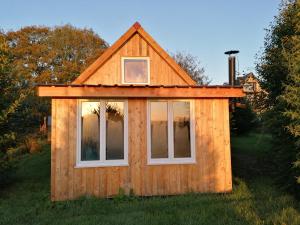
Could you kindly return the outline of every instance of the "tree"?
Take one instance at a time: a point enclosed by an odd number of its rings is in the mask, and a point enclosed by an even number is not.
[[[185,70],[192,78],[194,80],[200,85],[208,85],[210,82],[209,78],[204,74],[205,72],[204,68],[201,66],[200,61],[197,57],[190,54],[185,53],[181,52],[176,52],[178,53],[172,54],[172,56],[179,66]]]
[[[10,177],[14,170],[12,164],[8,159],[7,154],[7,148],[12,145],[15,141],[15,133],[10,129],[9,124],[9,117],[16,112],[17,107],[18,107],[24,98],[22,95],[18,96],[16,83],[11,74],[11,63],[10,65],[11,58],[9,52],[9,47],[6,39],[4,33],[0,32],[0,91],[1,95],[0,102],[0,187],[4,184],[8,182]]]
[[[55,27],[52,29],[48,27],[40,27],[32,26],[23,28],[17,31],[8,32],[7,37],[12,55],[13,55],[13,62],[15,70],[21,80],[25,80],[28,82],[47,83],[63,83],[70,82],[76,78],[88,65],[101,55],[104,50],[108,47],[107,43],[91,30],[87,29],[79,29],[69,25]]]
[[[9,120],[11,115],[15,113],[17,108],[21,103],[24,99],[24,95],[18,91],[21,89],[18,87],[17,82],[14,78],[11,73],[12,69],[11,62],[11,56],[9,52],[9,47],[6,39],[4,34],[0,32],[0,91],[1,95],[0,102],[0,147],[1,153],[6,153],[6,147],[10,145],[15,139],[15,135],[8,125],[9,125]]]
[[[283,116],[287,118],[288,124],[287,122],[286,128],[291,136],[293,137],[294,147],[295,161],[293,161],[293,165],[292,169],[295,174],[297,178],[297,181],[300,185],[300,1],[296,1],[293,6],[291,10],[295,13],[295,17],[293,17],[291,22],[295,25],[294,30],[294,34],[287,38],[283,39],[283,55],[287,63],[288,73],[286,82],[284,84],[284,90],[282,95],[280,96],[281,100],[285,106],[285,108],[283,112]]]
[[[231,133],[237,135],[243,135],[248,133],[256,127],[257,123],[257,116],[252,107],[250,103],[246,100],[245,103],[245,107],[241,108],[242,107],[235,107],[234,111],[230,113],[230,125]]]
[[[50,109],[50,104],[48,99],[42,99],[37,97],[35,93],[35,83],[68,83],[72,81],[108,47],[107,43],[91,30],[87,29],[79,29],[69,25],[65,25],[52,28],[46,27],[39,27],[35,26],[25,27],[19,30],[8,32],[6,36],[8,43],[11,56],[11,63],[13,66],[11,73],[18,81],[18,86],[22,87],[23,92],[26,92],[26,99],[18,108],[18,112],[15,116],[14,121],[22,120],[23,127],[17,126],[16,128],[19,133],[26,133],[26,128],[30,129],[41,121],[44,116],[49,115]]]
[[[265,40],[264,52],[258,63],[257,68],[262,81],[262,87],[268,92],[268,97],[264,105],[266,111],[265,120],[268,125],[273,136],[274,144],[274,158],[276,165],[276,173],[281,185],[294,192],[299,194],[300,186],[297,182],[297,177],[299,182],[300,171],[299,168],[300,141],[299,137],[300,133],[300,127],[299,123],[300,119],[300,72],[299,68],[300,62],[300,44],[299,40],[300,30],[300,0],[292,0],[282,4],[279,14],[275,19],[267,33]]]
[[[48,99],[42,99],[36,96],[35,87],[35,83],[67,83],[73,80],[108,47],[107,43],[91,30],[87,29],[79,29],[68,25],[52,28],[46,27],[35,27],[37,26],[26,27],[16,31],[11,31],[6,33],[0,32],[0,89],[1,93],[0,104],[0,186],[7,178],[6,174],[10,170],[9,161],[6,153],[8,148],[16,146],[16,141],[20,142],[28,134],[36,131],[39,123],[45,115],[49,115],[50,111],[50,103]]]

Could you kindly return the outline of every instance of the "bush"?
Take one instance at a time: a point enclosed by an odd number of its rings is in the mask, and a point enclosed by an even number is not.
[[[0,157],[0,187],[2,187],[5,185],[6,185],[11,182],[14,174],[15,174],[15,170],[16,166],[15,165],[14,160],[10,160],[8,156],[7,155]]]
[[[13,147],[1,148],[3,149],[0,153],[0,187],[2,187],[12,182],[13,180],[13,176],[15,173],[17,165],[17,159],[18,159],[23,155],[27,153],[34,153],[42,151],[42,147],[46,141],[44,135],[38,134],[32,134],[25,137],[20,137],[19,141],[18,143],[14,143],[14,146],[18,145],[16,146],[18,147]]]
[[[33,153],[40,152],[42,148],[43,142],[44,144],[44,139],[45,139],[44,135],[36,134],[26,136],[24,141],[26,152],[31,153]]]
[[[255,113],[249,104],[248,105],[247,103],[245,108],[236,107],[234,111],[234,112],[231,113],[230,121],[230,125],[231,131],[233,134],[240,135],[247,133],[254,129],[258,124],[258,119]]]

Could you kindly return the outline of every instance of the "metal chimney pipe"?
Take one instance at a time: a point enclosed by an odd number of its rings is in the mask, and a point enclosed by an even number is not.
[[[229,84],[230,86],[234,86],[235,85],[236,75],[235,77],[236,73],[235,65],[236,63],[235,64],[236,59],[235,56],[230,56],[228,57],[228,61],[229,77]]]
[[[230,86],[234,86],[236,83],[236,59],[235,54],[239,53],[239,51],[237,50],[233,50],[225,52],[225,54],[229,55],[228,58],[228,63],[229,75],[229,79],[228,81]]]

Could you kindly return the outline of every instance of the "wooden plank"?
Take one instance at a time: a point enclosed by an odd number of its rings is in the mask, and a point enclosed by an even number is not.
[[[80,168],[81,175],[80,188],[80,196],[85,196],[87,193],[86,188],[87,190],[86,186],[87,176],[86,177],[87,169],[89,168]]]
[[[206,100],[205,108],[207,116],[206,128],[207,130],[205,131],[206,135],[206,140],[207,142],[205,146],[206,147],[205,151],[206,157],[207,170],[205,172],[205,176],[207,176],[208,180],[206,181],[207,189],[208,192],[213,192],[214,190],[214,178],[215,173],[214,168],[214,151],[213,132],[213,127],[214,119],[213,115],[214,107],[214,99],[212,100]]]
[[[69,130],[68,131],[69,125],[69,102],[68,98],[63,100],[58,100],[61,101],[61,112],[59,115],[60,119],[62,119],[60,126],[59,124],[59,129],[62,133],[59,136],[61,140],[60,144],[61,158],[61,163],[60,161],[62,184],[61,186],[62,190],[62,198],[64,199],[68,199],[69,186],[68,185],[69,176],[68,163],[69,159],[68,155],[69,145],[69,139],[67,135]]]
[[[221,174],[221,177],[219,177],[219,184],[220,184],[218,192],[224,192],[226,184],[226,170],[225,166],[226,161],[225,156],[225,135],[224,124],[225,120],[224,113],[226,105],[225,106],[226,99],[219,99],[219,109],[220,108],[219,113],[220,111],[219,120],[219,136],[218,134],[219,142],[219,146],[220,150],[219,152],[219,156],[221,160],[220,164],[218,166],[219,169]]]
[[[136,34],[132,37],[131,41],[132,47],[131,45],[132,51],[132,56],[140,56],[139,49],[139,36],[140,35]]]
[[[56,132],[55,155],[56,162],[55,165],[55,173],[56,175],[55,180],[55,184],[56,200],[61,200],[61,169],[60,164],[61,160],[60,153],[60,147],[59,149],[60,143],[60,135],[61,135],[58,128],[59,128],[60,120],[58,115],[60,115],[60,110],[59,99],[57,99],[56,102],[56,129],[55,133]]]
[[[94,181],[93,183],[94,179],[94,172],[95,168],[86,168],[86,195],[91,196],[92,196],[94,192],[93,191],[94,183],[93,185]]]
[[[145,169],[147,166],[147,103],[145,99],[144,100],[140,100],[141,115],[140,120],[141,118],[141,122],[140,141],[141,142],[140,149],[140,163],[139,167],[141,180],[140,182],[141,188],[141,195],[145,195],[146,190],[145,189],[145,181],[146,183],[145,174]]]
[[[56,105],[56,111],[57,115],[56,120],[56,157],[56,179],[57,177],[56,189],[57,199],[62,200],[67,199],[68,185],[68,160],[67,156],[68,148],[68,138],[66,138],[65,134],[67,133],[68,127],[68,109],[67,100],[63,99],[58,99]]]
[[[141,36],[139,36],[140,42],[140,49],[141,47],[140,52],[140,56],[149,56],[148,51],[148,45]],[[151,64],[151,61],[150,62]]]
[[[56,190],[56,149],[56,108],[56,99],[52,99],[52,110],[51,115],[52,120],[51,127],[51,199],[52,201],[56,200],[56,195],[57,197]]]
[[[231,158],[230,139],[230,130],[229,111],[229,100],[224,100],[223,103],[224,104],[223,106],[224,112],[223,110],[224,118],[224,123],[223,121],[224,129],[224,143],[225,167],[225,190],[223,191],[227,192],[232,191],[232,177],[231,162]]]
[[[150,83],[153,84],[158,84],[157,79],[159,79],[159,77],[157,73],[157,67],[158,67],[155,53],[151,47],[148,47],[148,52],[150,60]],[[159,66],[161,65],[160,63]]]
[[[73,198],[77,198],[83,195],[81,187],[82,185],[81,181],[82,183],[82,169],[76,168],[74,168],[74,185],[73,190],[74,188]]]
[[[55,147],[56,145],[55,156],[56,160],[55,167],[55,175],[56,173],[55,182],[56,180],[55,185],[56,198],[57,200],[61,200],[61,185],[62,181],[61,176],[61,166],[60,168],[61,163],[61,159],[60,152],[61,154],[60,148],[60,144],[61,132],[59,132],[60,121],[60,117],[57,115],[60,115],[60,108],[59,99],[57,99],[56,102],[56,132],[56,140]]]
[[[93,187],[93,196],[99,196],[99,182],[100,184],[99,179],[99,169],[97,168],[95,168],[94,171],[93,184],[94,182]]]
[[[196,180],[195,183],[195,190],[200,191],[205,191],[205,180],[206,178],[204,168],[206,164],[205,157],[205,145],[206,141],[204,136],[206,131],[205,127],[204,127],[206,123],[206,115],[204,114],[205,110],[204,103],[207,100],[199,99],[195,101],[195,111],[195,125],[196,125],[195,129],[195,133],[196,137],[195,136],[196,145],[195,143],[196,151],[196,157],[197,163],[195,171],[194,170],[195,175],[194,175]]]
[[[142,45],[142,41],[143,41],[139,34],[137,35],[138,37],[138,56],[142,56],[143,54],[142,50],[143,46]]]
[[[215,185],[214,189],[216,192],[220,192],[224,190],[224,176],[225,178],[224,169],[224,144],[223,139],[224,141],[223,132],[224,132],[223,125],[224,121],[222,120],[224,119],[223,114],[223,108],[222,99],[217,99],[215,100],[214,101],[214,112],[213,110],[214,116],[213,129],[214,155],[214,161],[215,181]]]
[[[153,98],[157,97],[162,98],[222,98],[239,97],[243,97],[244,94],[241,88],[204,88],[174,87],[115,87],[111,86],[109,87],[97,86],[81,87],[71,86],[65,87],[59,86],[53,87],[43,86],[39,86],[38,89],[38,95],[41,97],[66,97],[73,98],[77,97],[81,98],[92,97],[104,97],[137,98],[145,98],[149,97]]]
[[[135,35],[130,38],[132,39],[127,40],[126,44],[123,46],[126,48],[127,54],[126,56],[130,57],[134,56],[133,53],[133,43],[132,42],[133,38]]]
[[[72,99],[70,99],[69,101],[68,99],[69,105],[69,112],[68,116],[69,116],[68,137],[68,146],[69,144],[68,153],[68,171],[69,175],[68,180],[68,188],[69,186],[68,195],[68,199],[72,199],[74,195],[74,170],[76,159],[76,153],[77,127],[77,118],[76,114],[77,108],[76,100]]]
[[[106,197],[107,195],[107,179],[106,168],[98,168],[99,180],[99,196]]]
[[[140,150],[140,140],[141,122],[141,109],[140,100],[135,99],[128,102],[129,112],[128,118],[129,124],[128,123],[129,134],[130,156],[129,162],[131,166],[130,165],[131,186],[135,194],[139,195],[141,191],[140,180],[140,155],[141,157]]]
[[[73,148],[72,157],[74,161],[73,162],[73,189],[74,193],[73,194],[73,198],[77,198],[83,195],[84,194],[82,188],[82,169],[80,168],[75,168],[77,155],[77,130],[78,126],[77,121],[77,112],[78,114],[77,100],[75,99],[72,105],[72,107],[73,107],[71,111],[72,113],[70,116],[76,117],[74,119],[74,124],[73,131],[69,130],[69,132],[73,132],[72,140],[70,140],[70,146],[73,146],[70,148]]]

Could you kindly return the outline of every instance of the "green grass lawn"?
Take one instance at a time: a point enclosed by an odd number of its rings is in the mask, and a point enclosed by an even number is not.
[[[160,197],[142,198],[121,196],[111,199],[82,198],[78,200],[55,203],[50,202],[50,153],[49,146],[45,146],[43,152],[32,155],[26,155],[20,160],[14,183],[0,191],[0,224],[70,224],[74,225],[85,224],[126,224],[130,225],[157,224],[161,225],[176,224],[291,224],[300,224],[299,203],[291,196],[279,190],[273,183],[268,174],[272,167],[265,156],[270,156],[271,150],[268,146],[272,138],[267,135],[251,134],[247,136],[232,138],[233,153],[234,189],[232,194],[192,194],[170,197]],[[261,166],[264,169],[256,168]]]

